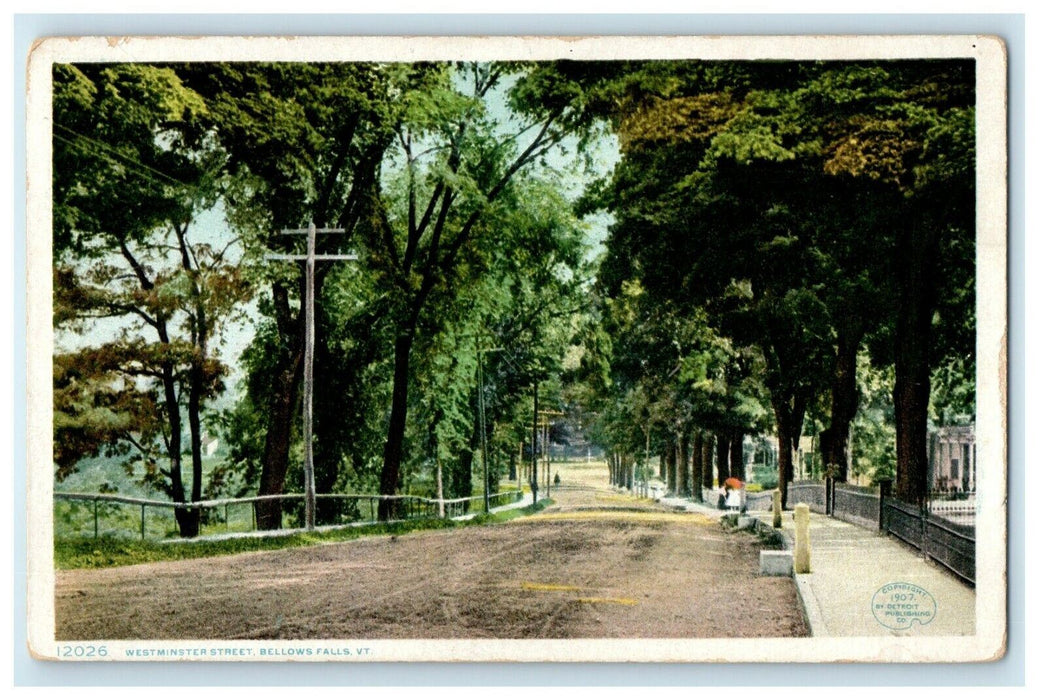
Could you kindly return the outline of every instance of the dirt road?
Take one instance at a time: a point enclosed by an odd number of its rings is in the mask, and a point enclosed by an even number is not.
[[[607,490],[605,468],[559,467],[563,484],[552,492],[557,504],[540,514],[502,524],[362,540],[297,549],[107,569],[57,572],[56,609],[57,639],[383,639],[406,638],[674,638],[683,637],[802,636],[807,633],[792,580],[757,576],[759,543],[750,535],[726,533],[709,517],[675,512]]]

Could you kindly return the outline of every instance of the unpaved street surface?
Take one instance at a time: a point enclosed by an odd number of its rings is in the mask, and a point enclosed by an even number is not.
[[[724,532],[715,521],[700,515],[679,513],[607,490],[605,468],[559,468],[564,485],[552,492],[557,504],[537,515],[502,524],[374,538],[298,549],[106,569],[57,572],[56,609],[57,639],[384,639],[407,638],[620,638],[788,637],[808,634],[792,579],[758,576],[758,541],[750,534]]]

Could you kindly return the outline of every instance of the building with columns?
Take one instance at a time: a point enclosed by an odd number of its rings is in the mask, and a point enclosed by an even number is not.
[[[939,428],[928,436],[928,443],[930,466],[930,480],[929,489],[934,492],[975,492],[976,456],[975,425],[965,426],[951,426]]]

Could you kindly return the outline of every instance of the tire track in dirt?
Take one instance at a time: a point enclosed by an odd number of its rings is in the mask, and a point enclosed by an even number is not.
[[[750,536],[723,532],[713,520],[672,511],[655,504],[585,485],[555,493],[558,503],[540,514],[500,524],[382,536],[295,549],[98,570],[57,571],[56,610],[58,639],[362,639],[794,636],[806,633],[791,580],[756,577],[758,545]],[[745,612],[739,601],[762,613],[758,618]]]
[[[453,593],[460,593],[467,588],[467,583],[464,579],[466,575],[495,561],[507,558],[514,550],[527,545],[523,543],[510,541],[499,547],[491,554],[480,559],[473,559],[469,564],[454,566],[454,579],[459,583],[452,583],[449,590],[445,589],[444,599],[449,603],[448,607],[454,612],[457,607]],[[385,603],[390,603],[431,586],[432,582],[430,574],[419,574],[420,580],[414,581],[408,585],[399,587],[376,598],[369,598],[365,603],[337,611],[338,618],[364,616],[368,611]],[[442,553],[459,554],[460,550],[451,539],[442,549]],[[438,552],[430,555],[432,559],[440,559]],[[334,622],[333,615],[322,621]],[[454,614],[447,617],[453,621]]]

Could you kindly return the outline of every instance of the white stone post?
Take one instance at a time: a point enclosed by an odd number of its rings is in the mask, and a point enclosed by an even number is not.
[[[794,571],[798,574],[810,573],[811,569],[810,563],[811,553],[809,531],[810,516],[808,504],[801,503],[796,505],[794,510],[795,532]]]

